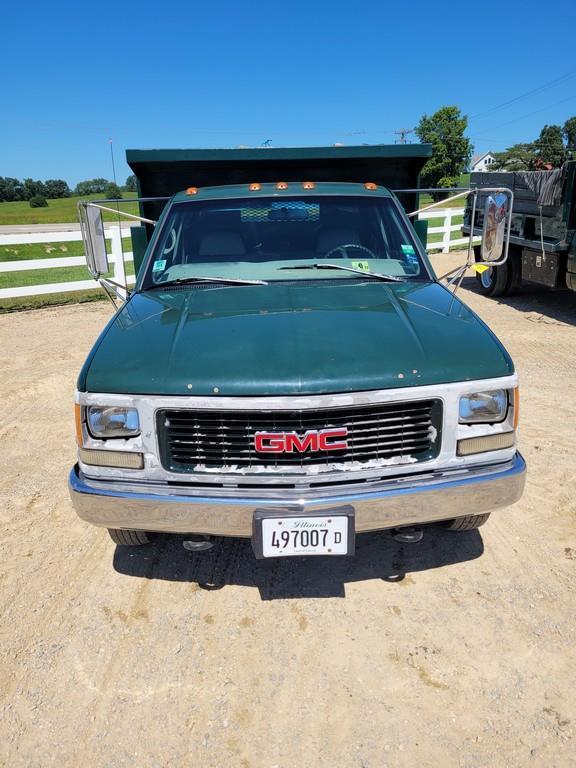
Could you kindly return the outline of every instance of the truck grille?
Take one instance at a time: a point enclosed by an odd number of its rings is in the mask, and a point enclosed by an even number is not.
[[[308,410],[269,410],[250,411],[173,409],[157,411],[157,423],[161,460],[165,469],[175,472],[187,472],[207,470],[248,472],[275,471],[287,473],[317,472],[348,468],[361,469],[357,462],[374,466],[420,462],[434,458],[439,453],[442,410],[441,400],[431,399],[418,401]],[[347,449],[330,451],[308,450],[304,452],[257,453],[253,444],[257,432],[294,432],[303,436],[308,430],[347,429]]]

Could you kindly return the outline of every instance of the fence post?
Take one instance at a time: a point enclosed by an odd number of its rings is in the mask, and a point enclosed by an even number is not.
[[[114,262],[114,269],[113,278],[115,282],[122,286],[127,286],[125,268],[122,252],[122,241],[121,226],[115,226],[110,228],[111,236],[111,252]],[[122,289],[122,293],[126,299],[126,291]]]
[[[445,208],[444,225],[443,223],[444,228],[442,244],[442,253],[449,253],[450,244],[451,238],[451,230],[452,208]]]

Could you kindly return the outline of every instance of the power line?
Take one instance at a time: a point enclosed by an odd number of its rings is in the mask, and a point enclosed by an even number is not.
[[[567,102],[576,99],[576,95],[573,94],[569,97],[561,100],[545,107],[534,110],[524,115],[510,120],[496,126],[491,126],[495,130],[531,116],[539,113],[544,112],[556,106]]]
[[[548,82],[536,88],[530,90],[504,102],[481,112],[475,114],[469,117],[470,120],[476,119],[492,113],[517,102],[527,97],[541,92],[557,85],[575,76],[576,74],[576,68],[567,73]]]

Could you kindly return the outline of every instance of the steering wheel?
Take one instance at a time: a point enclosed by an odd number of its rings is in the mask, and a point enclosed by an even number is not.
[[[336,246],[321,256],[321,258],[330,258],[333,254],[337,252],[341,252],[343,258],[348,258],[347,249],[354,248],[366,252],[371,258],[375,259],[377,258],[373,252],[367,247],[363,245],[355,243],[349,243]]]

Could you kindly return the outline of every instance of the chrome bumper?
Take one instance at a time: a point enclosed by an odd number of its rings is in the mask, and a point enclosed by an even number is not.
[[[256,509],[287,509],[310,513],[344,504],[352,504],[355,510],[356,532],[363,532],[431,522],[487,512],[513,504],[520,498],[524,487],[526,464],[518,452],[511,461],[479,467],[416,475],[368,484],[350,486],[299,490],[293,489],[264,489],[255,496],[253,490],[243,492],[239,489],[216,489],[206,496],[206,490],[153,484],[92,480],[83,476],[76,465],[70,473],[69,488],[73,505],[81,518],[95,525],[112,528],[181,533],[198,533],[222,536],[251,537],[253,514]]]

